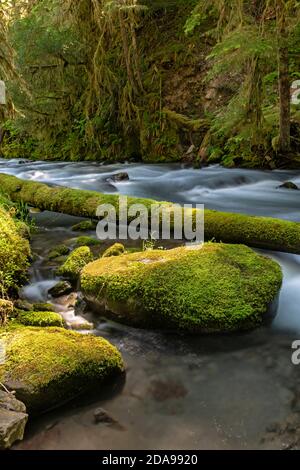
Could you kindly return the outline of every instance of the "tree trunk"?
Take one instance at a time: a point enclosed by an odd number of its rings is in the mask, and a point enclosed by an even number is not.
[[[286,153],[290,151],[290,90],[289,67],[289,60],[288,37],[285,14],[285,2],[281,0],[278,0],[277,5],[277,17],[278,39],[278,55],[279,77],[279,95],[280,117],[279,148],[279,152]]]

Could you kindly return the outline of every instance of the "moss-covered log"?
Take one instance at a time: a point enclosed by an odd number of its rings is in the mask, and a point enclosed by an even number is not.
[[[240,243],[255,247],[273,250],[300,254],[300,223],[293,222],[270,218],[220,212],[206,209],[205,214],[205,239],[220,241],[228,243]],[[59,186],[55,187],[36,182],[22,180],[10,175],[0,174],[0,190],[14,201],[22,201],[39,209],[58,212],[76,216],[95,218],[98,206],[102,204],[111,204],[116,208],[117,216],[119,209],[119,195],[103,194],[97,192],[67,188]],[[135,204],[142,204],[150,210],[151,205],[158,203],[150,199],[128,197],[128,206]],[[162,206],[171,209],[173,204],[169,202],[160,202]],[[195,209],[193,217],[197,215]]]

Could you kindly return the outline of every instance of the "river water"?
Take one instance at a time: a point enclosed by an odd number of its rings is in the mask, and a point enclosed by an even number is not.
[[[121,350],[127,365],[126,383],[112,395],[86,396],[64,407],[29,422],[25,439],[15,449],[207,449],[300,448],[300,367],[291,363],[292,342],[300,338],[300,256],[282,253],[265,252],[281,264],[284,276],[277,314],[271,323],[249,333],[207,337],[188,337],[131,328],[105,321],[91,315],[77,317],[68,305],[55,305],[72,327],[85,330],[85,322],[92,321],[95,327],[94,333],[106,337]],[[116,164],[107,166],[95,163],[0,161],[0,172],[15,175],[21,178],[78,188],[185,203],[204,203],[206,207],[226,211],[271,216],[300,222],[300,192],[277,187],[283,182],[288,180],[300,185],[300,171],[263,171],[239,169],[226,169],[216,166],[196,170],[178,165]],[[77,218],[45,212],[35,216],[39,231],[33,238],[33,250],[36,257],[30,272],[31,280],[22,293],[29,300],[47,300],[47,290],[56,282],[55,267],[45,259],[50,249],[78,235],[70,230]],[[118,423],[113,425],[95,424],[94,413],[97,407],[103,407]],[[128,172],[129,181],[113,182],[112,175],[121,171]]]

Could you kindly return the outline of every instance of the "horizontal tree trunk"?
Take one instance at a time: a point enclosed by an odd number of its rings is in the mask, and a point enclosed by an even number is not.
[[[259,248],[300,254],[300,223],[292,222],[271,218],[221,212],[205,209],[205,239],[219,241],[226,243],[238,243]],[[51,186],[41,183],[23,180],[10,175],[0,174],[0,191],[8,196],[15,202],[21,201],[39,209],[57,212],[83,217],[96,218],[96,211],[99,205],[106,204],[111,204],[116,208],[117,216],[119,209],[119,195],[103,194],[93,191],[73,189],[60,186]],[[152,204],[158,204],[155,200],[148,199],[128,197],[128,206],[135,204],[142,204],[150,210]],[[173,204],[169,202],[159,202],[161,206],[172,209]],[[196,217],[196,209],[193,213],[194,221]]]

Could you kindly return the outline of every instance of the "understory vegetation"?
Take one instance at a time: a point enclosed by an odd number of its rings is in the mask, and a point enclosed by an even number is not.
[[[1,2],[2,8],[0,78],[7,84],[7,106],[1,106],[2,129],[0,134],[2,156],[68,160],[125,161],[165,162],[185,161],[196,165],[219,162],[227,166],[270,167],[300,166],[300,104],[291,104],[291,86],[300,76],[300,29],[298,1],[266,0],[139,0],[21,0],[12,4],[8,1]]]

